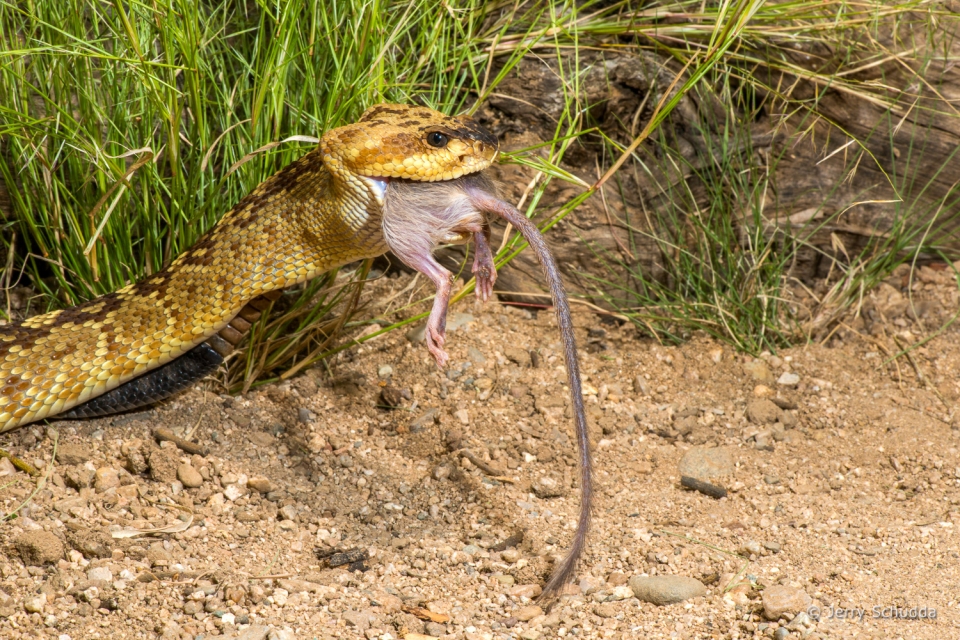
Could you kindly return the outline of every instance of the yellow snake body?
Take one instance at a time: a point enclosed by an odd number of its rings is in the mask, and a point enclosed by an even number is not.
[[[338,266],[386,252],[380,221],[386,180],[393,178],[427,181],[452,179],[487,168],[497,155],[497,140],[467,117],[449,117],[421,106],[377,105],[367,110],[357,123],[328,131],[315,149],[263,182],[224,216],[214,228],[161,272],[85,304],[33,317],[20,324],[0,327],[0,433],[69,410],[189,351],[225,327],[250,299],[300,283]]]

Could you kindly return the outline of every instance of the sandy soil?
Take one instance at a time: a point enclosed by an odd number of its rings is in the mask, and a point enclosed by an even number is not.
[[[93,421],[32,425],[4,438],[2,446],[41,467],[42,479],[32,479],[0,462],[0,504],[6,514],[25,503],[0,529],[0,638],[123,638],[418,638],[416,634],[452,638],[943,638],[960,636],[958,540],[960,485],[957,412],[960,336],[955,326],[892,363],[886,354],[931,333],[959,310],[957,288],[943,272],[925,268],[915,282],[911,308],[900,273],[868,296],[863,311],[821,345],[799,347],[753,361],[701,336],[681,347],[665,347],[583,311],[576,316],[595,450],[598,490],[591,544],[575,582],[554,609],[542,612],[531,600],[571,534],[578,484],[558,337],[551,312],[463,302],[452,310],[449,371],[438,373],[421,342],[397,332],[341,354],[329,372],[319,370],[233,399],[199,387],[152,411]],[[636,599],[627,581],[640,576],[690,576],[704,585],[706,594],[663,607]],[[721,500],[680,486],[680,460],[691,451],[706,458],[720,473],[708,480],[729,492]],[[157,427],[187,436],[204,451],[192,455],[152,436]],[[368,295],[388,296],[409,284],[409,275],[381,279]],[[776,613],[776,597],[801,603],[805,611]]]

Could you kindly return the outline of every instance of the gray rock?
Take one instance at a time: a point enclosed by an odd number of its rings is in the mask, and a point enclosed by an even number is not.
[[[680,475],[693,477],[700,480],[704,480],[733,474],[735,467],[734,462],[728,450],[721,448],[713,448],[695,447],[686,452],[679,463],[678,468]]]
[[[678,603],[695,597],[704,596],[707,588],[699,581],[691,577],[670,575],[649,577],[641,576],[633,576],[629,581],[629,585],[635,595],[639,600],[662,606],[663,605]]]
[[[762,593],[762,601],[765,617],[769,620],[776,620],[784,616],[791,616],[807,610],[813,600],[802,589],[783,585],[773,585],[764,589]]]
[[[784,372],[777,380],[777,384],[785,386],[795,386],[799,383],[800,379],[798,375],[794,373],[790,372]]]
[[[430,636],[439,637],[447,635],[447,629],[446,625],[431,621],[426,623],[425,628],[426,633]]]
[[[787,640],[790,635],[790,631],[784,627],[780,627],[774,632],[773,636],[774,640]]]

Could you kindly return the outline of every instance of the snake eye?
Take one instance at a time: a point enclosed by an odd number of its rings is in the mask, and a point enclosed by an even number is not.
[[[427,143],[431,146],[437,148],[442,148],[446,146],[449,140],[448,136],[440,132],[434,132],[428,133],[427,138]]]

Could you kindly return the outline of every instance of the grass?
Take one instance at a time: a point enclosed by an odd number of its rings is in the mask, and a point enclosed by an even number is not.
[[[634,242],[647,238],[661,248],[664,276],[652,277],[636,263],[601,253],[611,272],[590,274],[601,298],[641,326],[666,339],[679,339],[702,329],[747,351],[778,347],[793,339],[779,295],[798,247],[809,247],[813,227],[793,236],[770,230],[767,207],[776,167],[755,165],[747,123],[759,104],[783,114],[781,125],[801,135],[824,120],[817,97],[828,89],[888,108],[892,122],[902,116],[911,95],[848,73],[851,68],[908,64],[918,80],[937,54],[933,41],[912,58],[899,55],[917,44],[877,36],[888,19],[925,25],[950,18],[930,3],[719,2],[481,2],[283,0],[275,3],[196,2],[169,0],[130,3],[83,0],[0,1],[0,175],[11,202],[2,223],[5,261],[0,281],[5,291],[24,284],[35,292],[23,314],[76,304],[156,272],[211,227],[242,195],[305,151],[323,131],[353,119],[377,101],[421,102],[450,113],[475,109],[526,55],[555,61],[566,98],[552,138],[544,148],[516,152],[506,159],[536,168],[541,177],[524,204],[547,231],[589,197],[617,197],[629,172],[672,175],[686,162],[671,146],[672,114],[684,96],[713,94],[731,105],[724,121],[695,123],[714,147],[689,168],[702,190],[678,181],[660,185],[669,205],[650,212],[651,221],[624,220]],[[234,359],[223,385],[234,390],[292,374],[342,349],[339,331],[373,321],[358,296],[370,264],[348,266],[285,294],[273,314],[256,326],[241,357]],[[650,117],[629,138],[591,123],[584,95],[580,51],[597,50],[619,53],[647,52],[661,58],[673,83],[656,85]],[[915,228],[913,201],[923,177],[909,160],[924,152],[919,141],[887,176],[901,207],[898,231],[849,261],[828,302],[849,305],[856,291],[930,245],[951,208],[943,205],[932,226]],[[574,144],[600,145],[605,162],[601,179],[589,184],[560,166]],[[554,179],[578,185],[578,196],[548,209],[543,196]],[[928,90],[913,112],[953,118],[952,107]],[[859,136],[848,172],[874,159],[872,140]],[[831,55],[814,65],[797,59],[796,46],[830,46]],[[386,332],[419,319],[403,308],[379,320]],[[496,256],[502,266],[524,249],[513,236]],[[796,94],[799,85],[815,87],[814,96]],[[924,38],[942,38],[928,27]]]

